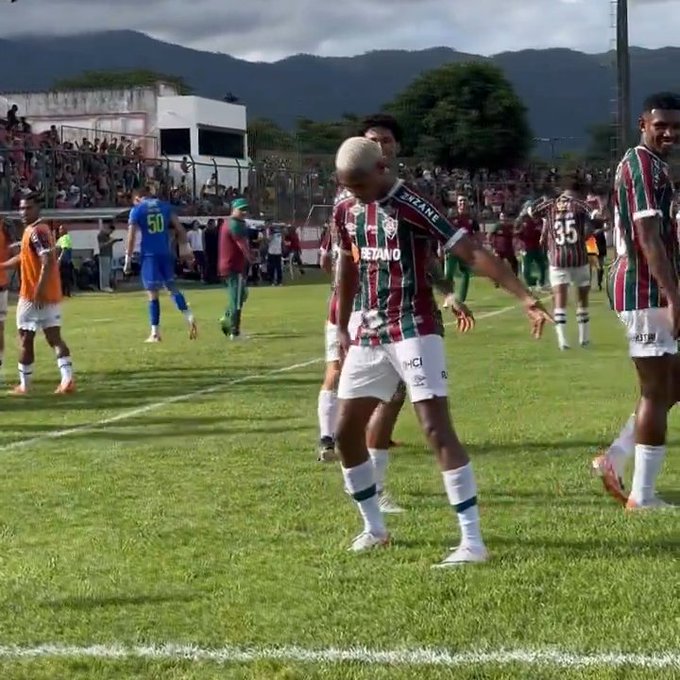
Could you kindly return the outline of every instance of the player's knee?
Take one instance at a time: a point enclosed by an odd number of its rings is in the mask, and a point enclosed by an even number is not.
[[[339,362],[332,362],[327,365],[322,388],[327,391],[336,391],[340,374],[340,366]]]
[[[362,448],[365,427],[359,427],[355,415],[341,408],[336,422],[335,435],[336,446],[342,454],[350,454],[358,448]]]
[[[455,446],[458,440],[449,422],[445,421],[433,414],[428,414],[421,417],[421,421],[422,429],[432,449],[438,453],[449,449]]]

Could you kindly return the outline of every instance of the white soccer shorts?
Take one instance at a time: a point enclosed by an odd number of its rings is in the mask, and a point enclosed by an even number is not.
[[[555,287],[561,285],[572,285],[578,288],[590,287],[590,269],[589,264],[581,267],[561,268],[550,266],[549,271],[549,279],[551,287]]]
[[[338,338],[338,326],[327,320],[325,328],[325,363],[341,362],[341,357],[340,346]],[[350,338],[354,339],[361,321],[361,312],[352,312],[348,325],[348,331]]]
[[[33,332],[61,326],[61,305],[60,303],[35,306],[32,301],[21,298],[19,298],[16,313],[16,317],[17,329],[27,331]]]
[[[0,323],[4,324],[7,318],[8,308],[8,290],[3,290],[5,291],[0,291]]]
[[[428,335],[377,346],[364,346],[352,345],[342,367],[338,388],[338,399],[376,398],[384,402],[391,401],[401,381],[405,382],[410,401],[414,403],[448,395],[447,375],[443,337],[436,335]]]
[[[678,341],[673,337],[671,324],[667,308],[650,308],[648,309],[618,312],[618,317],[625,327],[629,346],[629,354],[631,358],[657,357],[665,355],[673,355],[678,353]]]

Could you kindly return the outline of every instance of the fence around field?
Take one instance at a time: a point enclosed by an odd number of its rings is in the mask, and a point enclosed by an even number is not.
[[[332,165],[321,158],[290,159],[282,155],[260,156],[256,163],[197,162],[192,158],[147,157],[142,155],[94,152],[90,150],[50,146],[9,145],[0,141],[0,210],[16,209],[23,193],[36,190],[42,197],[46,208],[67,209],[125,207],[130,206],[132,190],[148,185],[156,195],[173,203],[181,214],[224,214],[233,199],[240,196],[248,196],[253,215],[291,223],[304,223],[314,206],[331,205],[337,190]],[[479,215],[497,217],[500,211],[515,215],[525,200],[540,194],[546,183],[526,176],[490,177],[480,174],[472,180],[463,172],[441,173],[419,172],[402,163],[399,173],[435,203],[447,209],[455,204],[458,195],[465,195]]]

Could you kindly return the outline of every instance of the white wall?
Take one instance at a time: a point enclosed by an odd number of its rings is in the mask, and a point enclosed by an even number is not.
[[[198,191],[214,172],[212,158],[198,155],[198,126],[203,125],[237,131],[245,133],[247,129],[246,106],[191,96],[164,96],[158,98],[158,111],[157,115],[158,129],[179,128],[190,128],[191,156],[197,164],[196,172]],[[219,183],[225,186],[239,186],[239,173],[241,177],[241,187],[247,186],[249,160],[239,160],[240,171],[235,159],[215,157],[218,166],[228,166],[219,168]],[[173,174],[179,175],[178,164],[173,164]],[[182,156],[168,156],[172,160],[181,161]],[[247,150],[247,136],[244,141]]]
[[[78,141],[85,136],[91,136],[85,131],[68,130],[69,127],[82,128],[104,133],[108,131],[114,133],[137,138],[157,134],[156,115],[157,91],[167,92],[169,88],[173,95],[177,92],[172,86],[160,84],[157,88],[152,87],[117,90],[97,90],[62,92],[22,93],[11,93],[2,95],[8,102],[19,106],[19,115],[27,117],[35,133],[39,133],[55,125],[60,132],[63,125],[66,141]],[[143,140],[146,154],[150,156],[155,155],[158,147],[150,140]]]

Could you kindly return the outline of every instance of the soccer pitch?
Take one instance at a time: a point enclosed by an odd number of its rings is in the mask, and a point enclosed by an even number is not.
[[[344,551],[362,525],[343,488],[338,467],[315,463],[317,393],[321,377],[327,284],[253,289],[243,316],[248,342],[232,344],[218,330],[225,297],[220,289],[193,289],[186,293],[200,324],[198,340],[190,343],[180,315],[163,299],[163,343],[146,346],[146,305],[142,293],[78,297],[66,304],[64,334],[72,349],[79,391],[69,398],[51,395],[59,379],[54,358],[40,341],[33,394],[26,399],[3,397],[0,538],[0,678],[83,678],[205,679],[214,678],[389,680],[423,679],[680,678],[680,522],[676,513],[626,515],[588,474],[595,449],[612,439],[629,414],[637,393],[621,330],[602,293],[593,293],[592,347],[559,354],[551,328],[542,342],[532,341],[520,311],[488,283],[473,279],[470,297],[479,325],[469,336],[447,335],[452,412],[461,437],[468,444],[478,480],[484,534],[493,558],[487,565],[440,571],[430,569],[457,541],[456,521],[446,502],[439,474],[407,405],[395,433],[405,445],[395,451],[388,474],[388,488],[408,513],[387,519],[394,545],[383,551],[357,557]],[[667,500],[679,502],[678,420],[674,415],[660,490]],[[14,381],[16,360],[10,318],[5,375]],[[576,325],[571,306],[568,328],[575,345]]]

